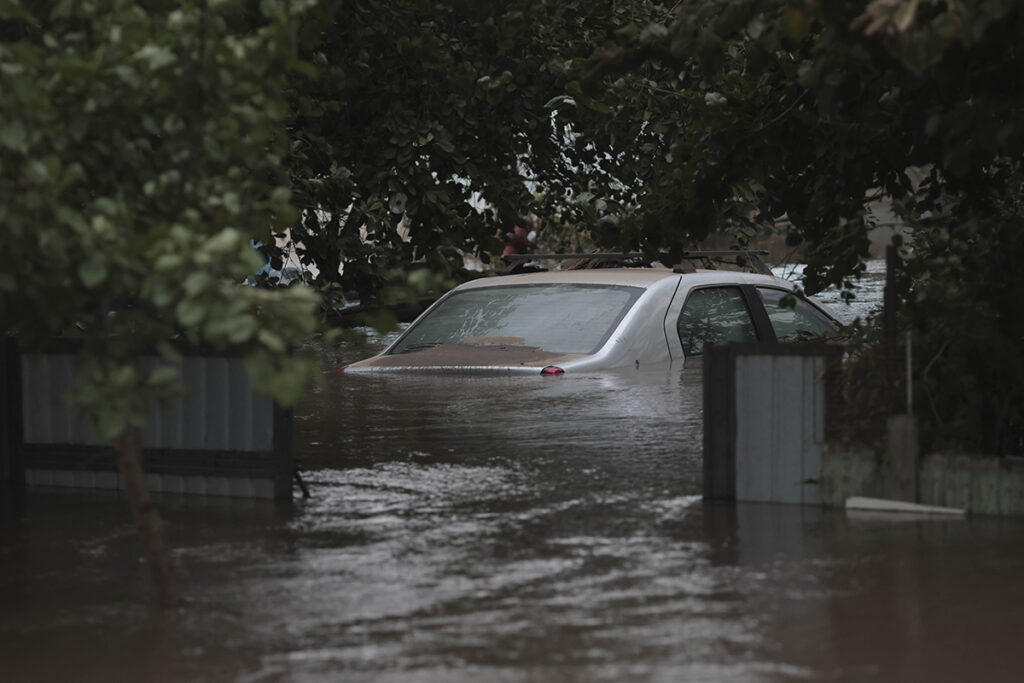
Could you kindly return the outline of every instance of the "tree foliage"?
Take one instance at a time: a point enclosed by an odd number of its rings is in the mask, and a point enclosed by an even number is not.
[[[710,229],[731,232],[739,242],[765,230],[783,229],[792,245],[804,244],[808,266],[805,286],[813,292],[831,284],[851,286],[868,253],[871,202],[885,198],[912,232],[903,252],[907,269],[901,292],[903,319],[917,333],[919,352],[928,364],[924,385],[934,443],[949,440],[990,452],[1018,448],[1021,430],[1024,335],[1019,323],[1019,280],[1010,262],[1020,257],[1022,112],[1024,15],[1015,3],[1004,0],[877,0],[867,5],[834,1],[683,0],[673,21],[624,31],[590,60],[588,81],[592,98],[605,99],[607,83],[650,69],[679,73],[667,96],[677,99],[681,125],[665,129],[664,153],[643,186],[643,236],[649,248],[668,248],[682,236],[698,237]]]
[[[292,170],[297,200],[304,210],[301,222],[291,229],[305,260],[316,265],[325,278],[368,297],[382,285],[386,271],[418,261],[449,275],[462,268],[464,254],[485,260],[500,249],[504,234],[533,213],[545,224],[578,225],[597,216],[593,210],[599,199],[608,214],[627,189],[615,173],[619,164],[612,147],[631,143],[626,132],[618,139],[584,135],[584,130],[605,105],[597,101],[579,107],[573,98],[574,84],[594,45],[620,24],[666,16],[668,11],[650,2],[448,1],[399,0],[394,2],[324,3],[304,21],[300,50],[310,70],[292,82]],[[629,130],[639,130],[639,121],[628,121]]]
[[[29,348],[58,336],[82,343],[83,368],[76,389],[78,401],[94,416],[101,436],[112,437],[145,419],[149,397],[170,395],[180,389],[176,368],[180,341],[243,355],[257,385],[285,403],[298,399],[313,364],[290,350],[314,330],[315,295],[302,288],[271,292],[241,285],[262,264],[249,242],[296,218],[283,161],[287,155],[285,80],[294,61],[297,14],[303,3],[193,2],[101,0],[87,3],[5,0],[0,5],[0,247],[7,260],[0,274],[0,328],[16,331],[20,344]],[[153,368],[140,362],[141,357],[156,355],[163,360]]]
[[[944,189],[966,193],[974,186],[994,187],[988,165],[1002,157],[1019,153],[1024,128],[1013,121],[1020,58],[1011,47],[1021,28],[1018,14],[1008,2],[949,3],[875,2],[867,10],[854,3],[693,0],[680,3],[673,22],[620,32],[618,40],[593,56],[588,78],[594,98],[606,97],[605,84],[623,74],[653,68],[678,72],[678,81],[667,84],[678,104],[680,125],[667,130],[661,163],[645,184],[645,238],[657,247],[679,238],[679,228],[698,237],[712,229],[730,229],[740,239],[782,224],[793,244],[808,243],[811,262],[807,287],[813,291],[858,273],[860,260],[867,255],[866,207],[873,198],[892,197],[908,221],[932,209]],[[911,171],[924,167],[931,181],[918,185]]]

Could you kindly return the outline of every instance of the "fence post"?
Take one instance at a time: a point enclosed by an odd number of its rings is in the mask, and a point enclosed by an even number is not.
[[[14,339],[5,335],[0,342],[0,482],[22,483],[24,479],[20,458],[19,446],[21,439],[21,414],[20,410],[21,398],[21,382],[17,348]]]
[[[710,345],[706,350],[704,358],[703,417],[704,428],[703,439],[704,451],[702,465],[704,499],[734,500],[736,495],[735,474],[735,446],[736,418],[734,388],[735,381],[734,374],[735,364],[734,345]]]

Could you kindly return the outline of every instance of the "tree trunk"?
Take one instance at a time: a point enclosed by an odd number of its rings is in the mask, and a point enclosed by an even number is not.
[[[141,431],[137,428],[129,428],[113,441],[120,473],[133,518],[139,532],[145,561],[157,592],[160,605],[165,607],[183,604],[183,597],[177,579],[174,563],[164,542],[162,523],[155,505],[150,500],[142,467]]]

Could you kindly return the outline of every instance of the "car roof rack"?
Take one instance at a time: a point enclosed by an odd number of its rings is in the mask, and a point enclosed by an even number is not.
[[[503,254],[502,259],[510,265],[501,273],[506,274],[545,270],[544,268],[527,266],[532,261],[577,261],[565,268],[569,270],[609,267],[611,263],[641,266],[649,265],[650,261],[641,252],[595,252],[593,253],[547,253]]]
[[[681,262],[672,269],[676,273],[689,273],[696,272],[696,268],[692,262],[699,261],[706,269],[717,269],[716,264],[724,263],[751,270],[756,273],[771,275],[772,271],[761,257],[768,254],[768,250],[719,250],[715,251],[683,251]]]
[[[550,253],[506,254],[501,257],[510,266],[503,272],[507,274],[524,271],[527,262],[544,260],[565,261],[580,261],[569,269],[595,268],[607,266],[607,262],[632,262],[647,265],[651,260],[639,252],[599,252],[595,253]],[[693,261],[698,261],[703,268],[714,270],[721,264],[729,264],[761,274],[773,274],[761,257],[769,253],[765,250],[728,250],[706,251],[683,251],[681,262],[672,269],[677,273],[695,273],[697,268]]]

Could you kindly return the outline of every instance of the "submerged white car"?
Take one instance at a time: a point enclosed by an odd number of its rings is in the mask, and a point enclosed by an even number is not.
[[[840,326],[836,319],[813,301],[795,296],[795,285],[770,275],[716,270],[680,272],[665,268],[603,268],[586,270],[565,270],[500,276],[469,281],[450,291],[419,316],[396,341],[377,355],[345,367],[344,372],[371,372],[446,371],[491,373],[556,374],[683,363],[689,357],[700,355],[707,344],[731,342],[785,342],[834,336]]]

